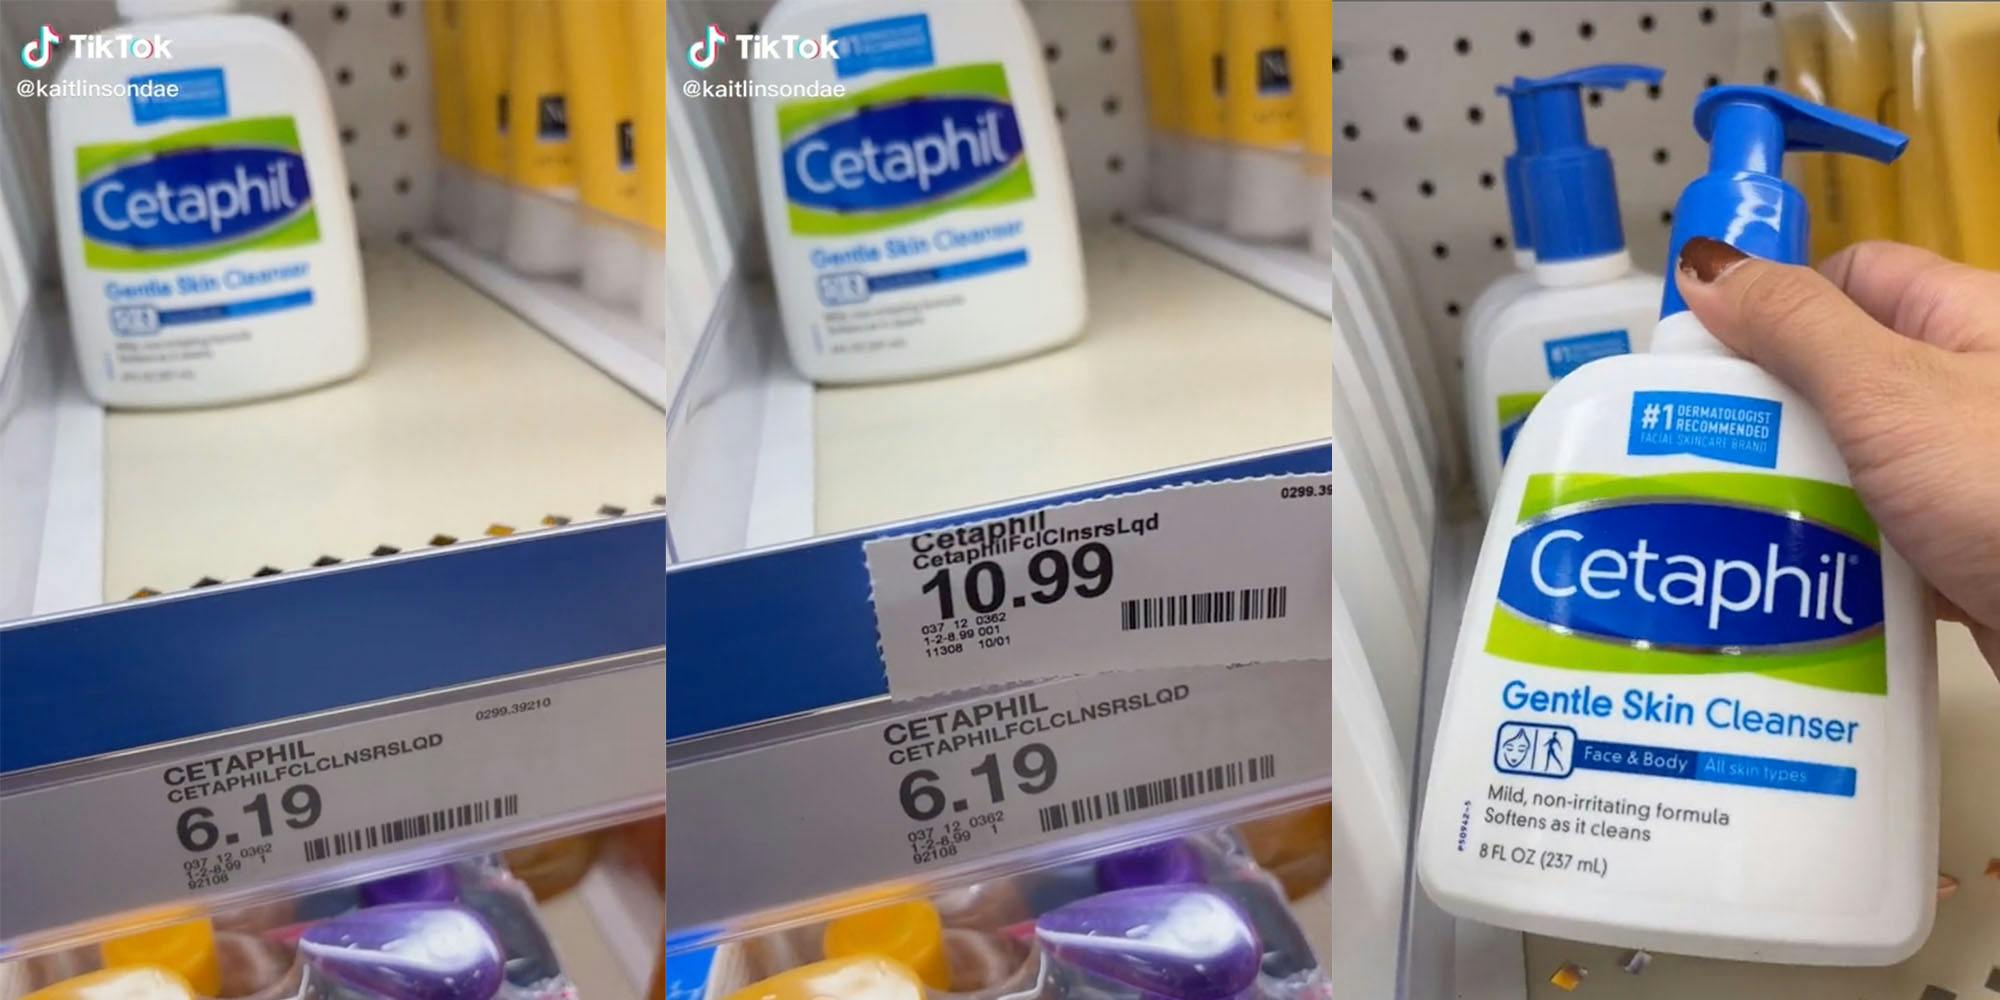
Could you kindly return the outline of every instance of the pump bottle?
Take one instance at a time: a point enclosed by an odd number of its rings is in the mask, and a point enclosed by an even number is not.
[[[1512,88],[1525,98],[1535,150],[1520,166],[1526,212],[1535,254],[1534,287],[1494,314],[1475,354],[1464,359],[1473,390],[1469,405],[1476,473],[1482,502],[1489,502],[1520,424],[1551,385],[1587,362],[1642,348],[1662,286],[1658,277],[1635,269],[1624,241],[1611,158],[1603,149],[1589,144],[1584,125],[1583,87],[1618,89],[1631,82],[1655,83],[1662,71],[1646,66],[1598,65],[1540,79],[1517,78]]]
[[[1595,361],[1553,387],[1523,428],[1502,478],[1477,565],[1450,676],[1417,847],[1421,882],[1438,903],[1459,917],[1590,942],[1736,960],[1839,965],[1890,964],[1911,955],[1929,933],[1934,899],[1938,822],[1934,628],[1919,578],[1877,532],[1818,413],[1773,376],[1721,346],[1667,284],[1651,352]],[[1695,102],[1694,126],[1712,144],[1707,173],[1688,186],[1676,208],[1670,258],[1696,234],[1784,263],[1807,260],[1807,202],[1780,175],[1785,151],[1836,152],[1890,162],[1906,144],[1898,133],[1767,87],[1712,87]]]
[[[1532,274],[1535,260],[1528,220],[1522,169],[1536,147],[1528,93],[1504,85],[1495,87],[1495,93],[1508,99],[1516,150],[1505,158],[1501,175],[1508,208],[1513,269],[1483,289],[1468,309],[1461,335],[1462,383],[1466,413],[1478,412],[1481,402],[1472,360],[1481,355],[1492,331],[1491,318],[1516,300],[1539,287]]]

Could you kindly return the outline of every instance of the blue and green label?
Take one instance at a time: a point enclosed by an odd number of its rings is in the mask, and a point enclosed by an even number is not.
[[[1541,391],[1505,394],[1498,397],[1496,403],[1500,456],[1503,464],[1508,458],[1515,440],[1529,415],[1545,394]]]
[[[1776,679],[1851,692],[1885,693],[1884,598],[1879,532],[1852,489],[1820,481],[1753,473],[1685,473],[1650,476],[1539,474],[1530,478],[1507,554],[1485,651],[1512,660],[1570,669],[1611,673],[1696,674],[1755,672]]]
[[[75,153],[85,265],[106,270],[143,270],[192,264],[248,250],[308,245],[319,241],[311,189],[294,122],[290,117],[266,117],[201,127],[143,141],[79,146]]]
[[[1548,340],[1543,345],[1546,370],[1552,379],[1561,379],[1590,361],[1631,353],[1628,332],[1622,328]]]
[[[1631,455],[1692,455],[1729,463],[1767,469],[1777,467],[1783,404],[1775,400],[1729,394],[1677,391],[1635,391],[1629,421],[1627,453]]]
[[[907,224],[961,208],[995,206],[1028,199],[1034,194],[1021,132],[1001,64],[962,65],[912,75],[843,97],[792,102],[777,109],[784,182],[792,232],[803,235],[855,235]]]

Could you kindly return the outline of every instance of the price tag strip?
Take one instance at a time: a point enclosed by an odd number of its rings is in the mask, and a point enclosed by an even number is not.
[[[1329,658],[1331,587],[1326,568],[1331,546],[1331,477],[1311,473],[1176,486],[1052,506],[868,541],[864,548],[891,697],[904,698],[1028,679],[1132,669]]]
[[[27,949],[59,938],[63,930],[139,907],[236,899],[278,887],[304,889],[377,868],[388,855],[430,852],[471,839],[490,842],[574,820],[640,810],[663,795],[659,708],[665,696],[664,666],[657,651],[578,664],[85,762],[8,775],[0,785],[0,827],[6,834],[0,857],[0,942]]]
[[[806,736],[762,734],[737,752],[670,747],[669,780],[675,815],[697,819],[668,824],[668,932],[701,934],[785,907],[879,883],[956,878],[1077,848],[1079,839],[1126,834],[1135,823],[1203,824],[1246,802],[1294,799],[1326,790],[1331,770],[1331,671],[1327,661],[1153,670],[1057,680],[844,713],[848,721]]]

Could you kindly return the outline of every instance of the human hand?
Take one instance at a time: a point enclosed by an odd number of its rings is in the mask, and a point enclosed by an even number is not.
[[[1968,625],[1989,664],[2000,677],[2000,274],[1956,263],[1916,247],[1886,242],[1863,242],[1832,255],[1815,269],[1755,259],[1719,241],[1696,237],[1686,242],[1675,280],[1690,309],[1721,342],[1793,387],[1819,410],[1853,475],[1854,486],[1888,540],[1940,595],[1940,615]]]

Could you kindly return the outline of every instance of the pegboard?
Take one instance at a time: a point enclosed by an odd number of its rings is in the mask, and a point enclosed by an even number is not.
[[[323,75],[339,127],[359,233],[364,247],[426,230],[432,217],[436,167],[432,93],[421,0],[245,0],[240,12],[270,18],[289,28],[311,50]],[[8,38],[33,38],[40,24],[49,23],[63,36],[100,29],[120,22],[113,0],[7,0],[0,8]],[[38,139],[31,148],[13,148],[16,167],[37,177],[34,188],[47,196],[46,107],[31,107],[27,127]],[[10,76],[19,77],[23,69],[12,59]]]
[[[1146,105],[1131,3],[1120,0],[1025,0],[1024,5],[1038,34],[1070,169],[1079,218],[1086,225],[1118,220],[1143,206],[1147,177]],[[710,7],[727,33],[752,33],[773,4],[770,0],[713,0]]]
[[[1546,75],[1588,64],[1616,62],[1651,64],[1666,71],[1661,85],[1589,93],[1585,110],[1591,141],[1607,150],[1614,161],[1626,239],[1638,266],[1662,274],[1673,206],[1685,184],[1703,169],[1708,151],[1691,126],[1692,99],[1716,83],[1777,83],[1780,47],[1771,3],[1621,3],[1617,4],[1341,2],[1334,11],[1335,188],[1370,205],[1399,238],[1417,284],[1440,357],[1457,365],[1462,315],[1483,288],[1512,268],[1512,244],[1501,171],[1514,140],[1506,101],[1493,88],[1517,75]]]

